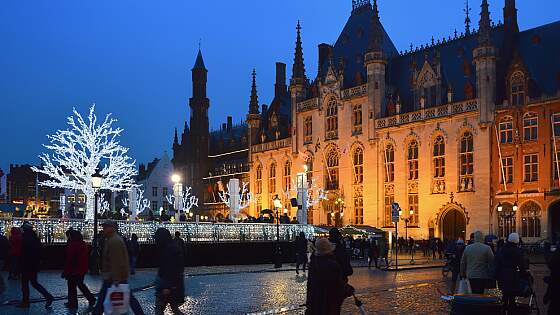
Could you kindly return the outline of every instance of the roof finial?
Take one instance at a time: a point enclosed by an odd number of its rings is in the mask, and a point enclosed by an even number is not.
[[[259,114],[259,110],[258,99],[256,83],[256,72],[255,68],[253,68],[252,75],[252,84],[250,100],[249,109],[249,114]]]
[[[174,135],[174,142],[172,143],[177,144],[178,144],[178,133],[177,128],[175,128]]]
[[[468,0],[466,0],[466,7],[464,10],[465,14],[466,12],[465,25],[466,30],[465,34],[468,35],[470,34],[470,24],[471,22],[469,14],[470,16],[471,7],[470,9]]]
[[[292,80],[298,79],[299,83],[304,84],[306,80],[303,53],[301,35],[301,27],[299,19],[296,28],[297,32],[296,43],[294,58],[294,62],[292,72]]]

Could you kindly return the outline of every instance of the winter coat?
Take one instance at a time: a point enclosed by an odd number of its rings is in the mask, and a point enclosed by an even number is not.
[[[8,259],[10,247],[9,241],[4,235],[0,235],[0,261]]]
[[[299,255],[305,255],[307,252],[307,240],[303,237],[297,236],[295,241],[296,253]]]
[[[548,259],[547,264],[550,270],[550,275],[547,279],[548,287],[547,285],[547,290],[543,298],[543,302],[548,305],[548,314],[560,314],[560,249],[558,249],[553,253],[552,253]]]
[[[350,262],[350,257],[346,251],[343,244],[340,242],[336,243],[335,242],[336,247],[334,253],[335,258],[341,269],[343,277],[346,283],[347,281],[348,283],[348,276],[352,275],[353,273],[353,269]]]
[[[379,246],[377,245],[377,241],[373,240],[372,240],[369,245],[369,256],[371,259],[375,259],[379,258]]]
[[[139,255],[140,247],[140,246],[137,240],[131,239],[131,240],[127,242],[127,248],[129,257],[136,257]]]
[[[519,293],[521,274],[525,272],[527,268],[526,260],[522,249],[515,244],[508,243],[497,252],[495,259],[495,274],[498,285],[503,294],[511,296]]]
[[[156,294],[160,294],[164,289],[168,289],[172,292],[168,298],[168,302],[172,304],[183,304],[185,296],[184,289],[184,263],[183,250],[178,246],[178,242],[171,240],[169,240],[165,246],[159,251],[159,263],[156,282]]]
[[[126,246],[122,238],[116,233],[105,239],[104,243],[101,268],[101,273],[104,281],[109,282],[127,282],[129,273],[129,259]]]
[[[36,273],[40,270],[41,252],[42,244],[38,237],[34,231],[30,229],[26,229],[22,236],[20,264],[22,272]]]
[[[63,272],[65,276],[82,276],[86,274],[88,270],[88,249],[86,243],[82,240],[74,240],[70,241],[66,249],[65,257],[64,272]]]
[[[460,273],[470,279],[493,279],[493,266],[494,256],[490,247],[480,242],[476,242],[465,247],[461,261]]]
[[[22,233],[20,229],[16,227],[12,227],[10,231],[10,239],[9,237],[10,246],[9,255],[12,257],[18,257],[22,254],[21,253]]]
[[[331,255],[327,256],[313,256],[309,266],[307,286],[306,315],[336,315],[340,314],[341,305],[344,299],[344,292],[345,282],[342,268],[341,267],[334,256]]]
[[[453,250],[453,257],[451,261],[451,266],[454,272],[460,272],[460,267],[463,254],[465,249],[465,245],[456,245]]]

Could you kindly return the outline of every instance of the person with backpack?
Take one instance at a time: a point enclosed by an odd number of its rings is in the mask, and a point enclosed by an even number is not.
[[[70,309],[78,309],[77,288],[82,292],[89,303],[89,307],[91,308],[95,305],[96,299],[84,283],[84,277],[88,270],[88,261],[89,251],[81,233],[75,230],[69,230],[68,233],[69,234],[68,243],[66,250],[65,261],[63,276],[67,281],[68,293],[68,301],[64,305]]]
[[[25,221],[22,226],[23,233],[22,237],[21,256],[21,276],[22,298],[21,304],[16,305],[20,308],[29,308],[29,284],[39,292],[45,298],[46,302],[45,307],[50,307],[54,301],[54,297],[37,281],[37,277],[40,267],[42,245],[40,240],[34,230],[32,225],[27,221]]]

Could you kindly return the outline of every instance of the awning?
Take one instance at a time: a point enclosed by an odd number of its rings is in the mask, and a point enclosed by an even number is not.
[[[342,235],[366,235],[369,237],[381,238],[385,236],[385,231],[382,230],[371,226],[363,225],[349,225],[339,229]]]

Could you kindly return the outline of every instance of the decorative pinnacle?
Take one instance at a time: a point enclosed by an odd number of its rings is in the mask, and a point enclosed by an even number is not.
[[[252,84],[250,100],[249,109],[249,114],[259,114],[259,110],[258,99],[256,84],[256,71],[253,67],[252,76]]]
[[[470,34],[470,26],[471,20],[469,14],[470,16],[471,7],[470,9],[468,0],[466,0],[466,7],[464,10],[465,14],[466,12],[465,25],[466,30],[465,34],[467,35]]]
[[[481,17],[479,23],[479,38],[478,38],[480,46],[489,45],[491,40],[490,37],[491,28],[491,24],[488,1],[487,0],[483,0],[481,6],[481,14],[480,12]]]
[[[178,133],[177,128],[175,128],[174,135],[174,144],[178,144]]]
[[[296,44],[294,56],[294,62],[292,70],[292,79],[300,79],[306,82],[305,69],[302,46],[301,33],[301,27],[299,19],[296,28],[297,31]]]

